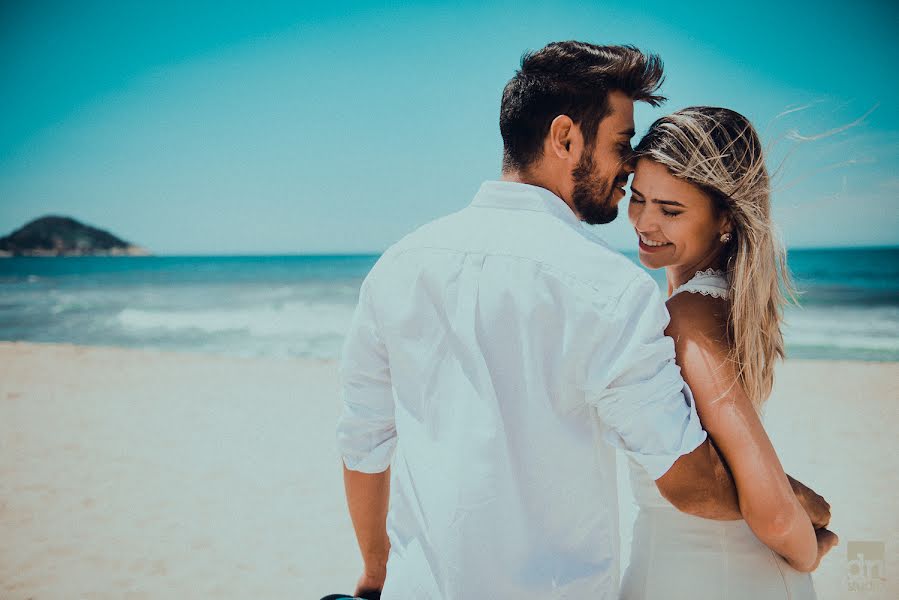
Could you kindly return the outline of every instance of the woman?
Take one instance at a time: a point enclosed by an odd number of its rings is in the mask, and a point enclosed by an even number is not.
[[[628,216],[639,238],[639,258],[647,268],[666,268],[671,319],[667,332],[675,341],[677,361],[693,393],[700,420],[734,475],[744,521],[707,520],[680,512],[661,496],[655,485],[638,464],[630,462],[630,476],[639,511],[634,530],[631,561],[622,583],[622,599],[654,598],[803,599],[816,597],[809,571],[810,551],[817,548],[818,557],[838,541],[825,527],[829,518],[829,506],[812,492],[805,502],[793,492],[804,487],[785,474],[758,415],[772,388],[774,361],[784,356],[781,322],[786,290],[790,290],[783,251],[775,239],[769,212],[769,181],[759,138],[746,117],[724,108],[690,107],[655,122],[635,150],[636,165]]]

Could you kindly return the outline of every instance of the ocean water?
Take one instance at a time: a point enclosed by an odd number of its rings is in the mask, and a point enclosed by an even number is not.
[[[176,350],[243,356],[337,358],[358,296],[359,284],[379,257],[357,256],[147,257],[8,258],[0,260],[0,340],[67,343]],[[789,253],[789,265],[801,294],[801,306],[788,308],[784,332],[790,357],[887,361],[899,361],[899,248],[865,249],[795,250]],[[662,286],[664,271],[650,272]]]

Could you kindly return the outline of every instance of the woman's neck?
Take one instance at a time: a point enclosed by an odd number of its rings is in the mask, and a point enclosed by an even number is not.
[[[697,272],[710,269],[721,270],[725,270],[725,260],[723,255],[718,252],[698,262],[687,265],[673,265],[666,268],[666,275],[669,297],[673,291],[693,278]]]

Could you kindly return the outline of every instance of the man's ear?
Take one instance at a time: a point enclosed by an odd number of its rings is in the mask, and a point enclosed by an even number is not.
[[[560,115],[554,118],[549,128],[548,141],[549,151],[551,151],[553,156],[563,160],[568,160],[575,156],[579,156],[580,149],[583,144],[579,129],[567,115]]]

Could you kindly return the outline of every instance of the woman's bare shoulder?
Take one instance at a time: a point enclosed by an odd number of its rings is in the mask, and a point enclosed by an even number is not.
[[[689,292],[682,292],[669,299],[666,304],[670,317],[670,321],[665,333],[672,337],[677,344],[679,338],[685,338],[711,346],[723,351],[727,349],[727,326],[728,304],[726,299]]]
[[[679,293],[667,302],[671,319],[665,333],[674,340],[676,361],[686,382],[690,385],[704,427],[713,436],[729,435],[727,428],[718,426],[722,423],[713,419],[735,411],[752,410],[748,400],[740,387],[734,385],[738,377],[732,358],[727,333],[727,318],[728,304],[725,299],[691,293]]]

